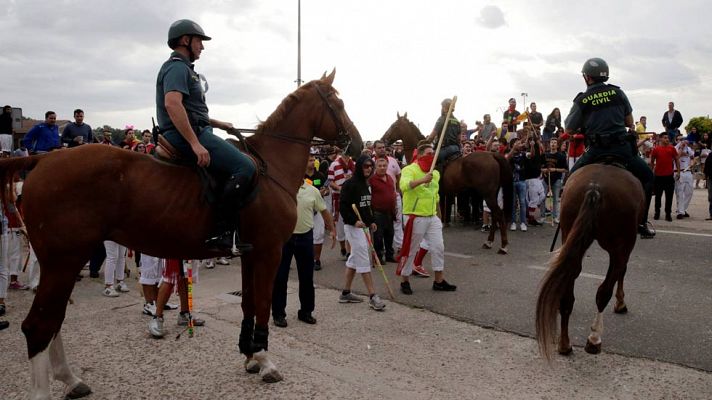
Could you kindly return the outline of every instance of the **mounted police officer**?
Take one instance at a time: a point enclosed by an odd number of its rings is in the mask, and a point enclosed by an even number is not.
[[[193,62],[199,58],[204,48],[203,42],[211,39],[196,22],[185,19],[173,22],[168,31],[168,45],[173,51],[168,60],[164,62],[158,74],[156,86],[156,105],[159,128],[163,135],[183,157],[203,168],[225,185],[219,199],[214,231],[205,243],[212,248],[220,250],[228,250],[237,242],[235,234],[240,207],[252,189],[252,184],[256,169],[251,160],[226,141],[213,134],[213,127],[225,130],[233,128],[231,123],[215,120],[209,117],[205,97],[207,84],[202,76],[195,72]],[[238,244],[238,248],[246,250],[250,245]]]
[[[436,147],[444,125],[447,124],[447,127],[445,131],[442,145],[436,163],[437,165],[441,165],[452,156],[461,152],[460,133],[460,121],[451,114],[449,120],[445,121],[452,99],[446,98],[441,103],[441,115],[438,119],[431,133],[425,140],[432,141]]]
[[[634,122],[632,114],[632,108],[627,97],[619,87],[605,83],[609,77],[609,68],[606,62],[600,58],[591,58],[584,63],[582,70],[583,77],[588,87],[584,93],[579,93],[573,101],[573,105],[565,123],[567,133],[572,134],[579,130],[585,134],[588,145],[587,150],[571,169],[570,175],[583,166],[594,162],[602,156],[615,156],[625,165],[626,169],[640,180],[646,194],[646,210],[638,229],[642,238],[651,238],[655,235],[647,227],[647,219],[652,189],[653,173],[641,157],[637,156],[635,141],[635,136],[628,134],[625,128],[634,129]]]

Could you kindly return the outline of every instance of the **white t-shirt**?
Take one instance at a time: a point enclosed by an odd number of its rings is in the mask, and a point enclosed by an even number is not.
[[[682,149],[682,143],[675,146],[677,151],[678,151],[681,171],[683,171],[689,168],[691,163],[691,158],[694,154],[693,150],[691,149],[689,145]],[[683,154],[680,154],[681,149]]]

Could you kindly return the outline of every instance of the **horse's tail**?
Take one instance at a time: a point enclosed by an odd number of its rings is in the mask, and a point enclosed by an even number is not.
[[[509,163],[504,157],[499,154],[495,154],[495,160],[499,163],[500,179],[500,186],[503,191],[503,209],[505,226],[509,224],[513,207],[513,177]]]
[[[577,217],[562,246],[552,261],[549,269],[541,284],[536,310],[536,333],[540,352],[548,361],[550,357],[550,352],[556,330],[557,314],[562,296],[573,286],[575,280],[581,272],[581,260],[585,251],[592,243],[595,237],[597,217],[601,203],[601,191],[598,184],[591,182],[587,189]]]
[[[35,167],[36,165],[44,156],[39,156],[21,157],[0,159],[0,200],[3,205],[8,204],[8,198],[10,194],[14,192],[14,176],[21,171],[28,171]]]

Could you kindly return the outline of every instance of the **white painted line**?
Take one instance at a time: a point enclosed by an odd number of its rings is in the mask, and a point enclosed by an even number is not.
[[[452,257],[466,259],[471,259],[475,257],[471,255],[469,255],[458,253],[448,252],[444,252],[444,255],[450,256]]]
[[[700,233],[686,232],[676,231],[660,230],[656,230],[656,232],[672,234],[688,235],[692,236],[711,237],[712,237],[712,234]]]
[[[604,276],[593,274],[582,272],[579,276],[603,281],[606,277]],[[536,270],[547,271],[549,267],[545,267],[534,265],[529,265],[531,266],[527,266],[527,268]]]

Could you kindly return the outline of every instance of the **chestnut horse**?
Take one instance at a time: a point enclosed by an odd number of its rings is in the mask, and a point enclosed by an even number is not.
[[[69,397],[76,398],[90,393],[90,388],[71,372],[66,360],[60,331],[77,274],[89,259],[94,249],[106,240],[112,240],[142,253],[162,258],[203,259],[227,255],[209,251],[204,244],[213,220],[213,211],[203,200],[203,185],[195,168],[168,164],[146,155],[101,145],[86,145],[75,148],[32,157],[0,160],[0,187],[6,187],[16,170],[30,170],[23,191],[27,232],[41,267],[40,283],[30,311],[22,325],[27,343],[32,375],[32,399],[49,399],[49,374],[66,383]],[[335,72],[304,85],[285,98],[279,106],[246,142],[248,147],[262,160],[256,196],[242,209],[239,229],[243,241],[253,244],[253,250],[242,256],[242,306],[243,318],[238,348],[246,356],[245,367],[248,372],[259,373],[266,382],[275,382],[283,379],[267,357],[268,331],[273,282],[280,259],[282,245],[290,236],[296,222],[296,194],[302,182],[310,146],[314,137],[345,145],[350,142],[350,153],[360,154],[362,142],[333,86]],[[101,204],[89,210],[76,204]]]
[[[445,195],[453,195],[467,189],[475,189],[485,201],[491,211],[493,224],[483,248],[490,249],[493,245],[495,233],[495,226],[499,226],[501,237],[501,247],[497,253],[504,254],[508,252],[507,226],[511,215],[513,199],[513,179],[510,165],[505,158],[498,153],[486,152],[474,152],[464,157],[460,157],[447,164],[440,180],[441,206],[444,206]],[[391,144],[397,140],[402,140],[405,155],[409,163],[418,142],[425,139],[416,125],[407,118],[407,112],[402,116],[397,112],[397,119],[389,128],[383,136],[381,140]],[[500,188],[502,189],[504,209],[500,208],[497,199]]]
[[[549,270],[542,282],[536,308],[536,331],[540,352],[549,360],[551,347],[554,342],[553,336],[556,330],[557,309],[561,317],[561,329],[557,352],[565,356],[572,352],[568,331],[568,324],[574,303],[574,284],[582,269],[582,260],[586,251],[595,239],[609,255],[609,267],[605,278],[597,290],[596,299],[597,311],[585,348],[591,355],[600,352],[603,327],[603,312],[612,296],[614,286],[617,282],[615,313],[628,312],[624,300],[623,282],[629,258],[636,242],[638,221],[645,210],[645,196],[641,184],[633,175],[622,168],[609,165],[593,164],[581,168],[568,179],[562,195],[560,227],[562,236],[562,246],[552,260]]]

